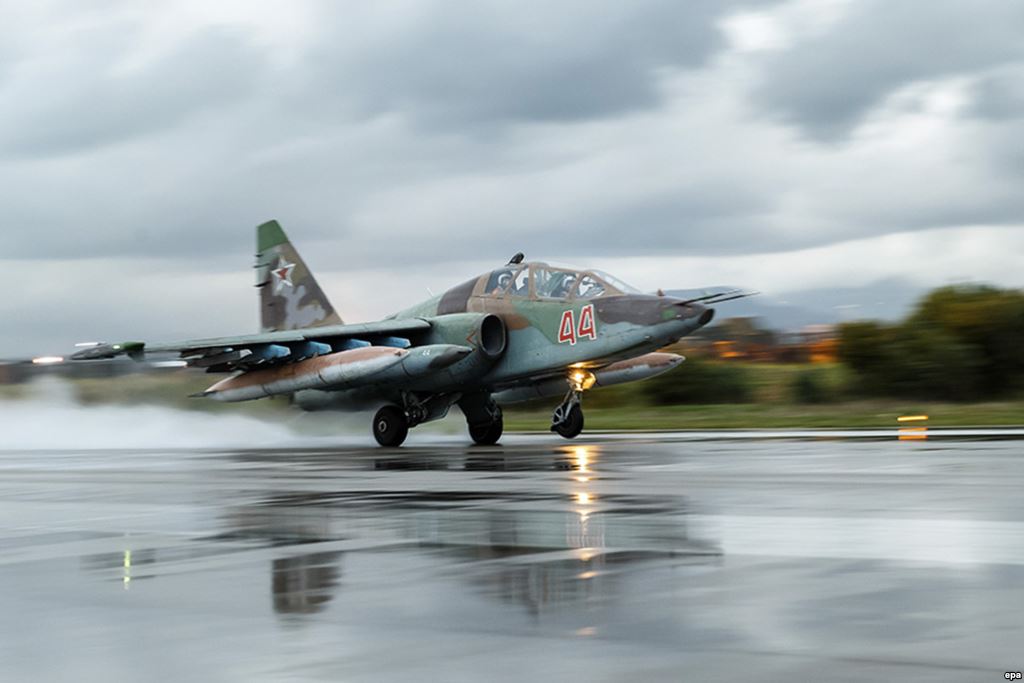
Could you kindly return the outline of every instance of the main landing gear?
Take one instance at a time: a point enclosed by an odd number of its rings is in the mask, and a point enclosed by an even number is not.
[[[373,418],[372,429],[375,438],[380,445],[386,447],[396,447],[401,445],[407,437],[409,429],[422,423],[443,418],[447,413],[454,397],[447,395],[418,396],[410,392],[402,395],[401,400],[402,406],[392,404],[386,405],[379,409]]]
[[[386,447],[396,447],[401,445],[407,437],[410,426],[409,421],[404,411],[396,405],[386,405],[377,411],[373,419],[373,434],[379,444]]]
[[[500,407],[495,404],[493,407],[494,411],[489,422],[473,424],[469,424],[468,427],[470,436],[475,443],[479,445],[493,445],[497,443],[501,437],[503,432],[503,416]]]
[[[584,417],[582,407],[582,395],[584,391],[592,387],[596,380],[593,374],[585,370],[576,370],[567,378],[570,388],[562,403],[555,409],[552,418],[551,430],[568,439],[576,438],[584,429]]]
[[[477,392],[469,394],[465,394],[459,399],[458,404],[466,418],[469,434],[474,443],[481,445],[493,445],[497,443],[503,434],[503,415],[501,409],[491,397],[489,392]]]

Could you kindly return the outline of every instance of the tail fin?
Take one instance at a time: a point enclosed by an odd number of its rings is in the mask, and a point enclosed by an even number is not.
[[[257,226],[256,285],[260,290],[261,331],[265,332],[306,328],[343,323],[341,319],[277,221],[272,220]]]

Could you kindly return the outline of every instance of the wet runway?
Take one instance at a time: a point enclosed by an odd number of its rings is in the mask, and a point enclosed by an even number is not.
[[[509,436],[499,448],[462,448],[458,437],[423,440],[398,452],[370,448],[363,439],[334,447],[298,447],[269,450],[172,450],[0,451],[0,680],[260,681],[551,680],[985,681],[1022,668],[1024,633],[1024,441],[980,433],[902,442],[885,432],[874,434],[718,437],[714,434],[589,436],[573,443],[545,436]]]

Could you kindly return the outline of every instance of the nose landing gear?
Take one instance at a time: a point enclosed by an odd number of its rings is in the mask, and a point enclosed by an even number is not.
[[[584,427],[584,417],[582,409],[582,395],[584,391],[592,387],[597,380],[591,372],[584,370],[574,370],[567,379],[570,388],[562,403],[555,409],[552,418],[551,430],[568,439],[574,438],[580,434]]]
[[[574,438],[582,432],[584,425],[584,418],[581,403],[581,392],[570,391],[563,402],[555,410],[553,414],[551,430],[568,439]]]

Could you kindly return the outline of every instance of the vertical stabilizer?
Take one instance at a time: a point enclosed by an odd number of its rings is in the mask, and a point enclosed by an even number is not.
[[[338,324],[343,322],[277,221],[272,220],[257,226],[256,286],[260,289],[260,305],[261,331],[279,331]]]

